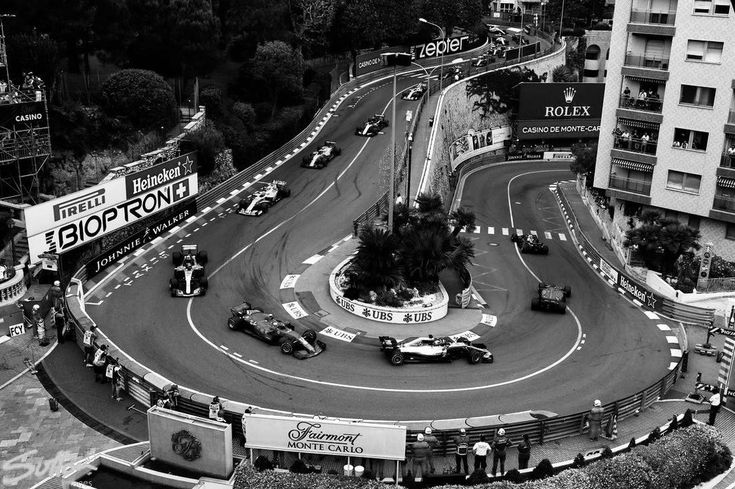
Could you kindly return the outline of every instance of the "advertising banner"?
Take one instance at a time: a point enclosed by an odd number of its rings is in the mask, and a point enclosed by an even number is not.
[[[48,125],[45,107],[43,102],[27,102],[29,103],[9,104],[0,104],[0,128],[12,130],[25,129],[31,127],[44,127]]]
[[[35,263],[39,254],[47,252],[60,254],[80,246],[174,205],[195,195],[198,190],[198,180],[196,172],[181,179],[170,181],[164,185],[130,199],[111,207],[100,209],[79,219],[74,220],[63,225],[33,236],[28,239],[31,262]],[[115,179],[120,181],[124,183],[123,179]]]
[[[245,416],[244,420],[247,437],[246,447],[250,448],[294,452],[382,459],[387,460],[404,460],[406,445],[406,426],[372,424],[331,419],[308,419],[292,417],[252,414]]]
[[[617,284],[619,279],[619,275],[616,269],[606,261],[604,259],[600,258],[599,266],[601,271],[615,283]]]
[[[419,45],[410,47],[413,60],[420,59],[433,58],[455,54],[473,49],[482,43],[485,39],[478,39],[475,41],[470,41],[470,35],[463,35],[442,39],[438,39]]]
[[[392,47],[388,47],[362,54],[356,56],[355,63],[355,76],[358,76],[375,71],[383,67],[381,54],[393,52],[402,53],[408,53],[409,49],[405,46],[394,46]]]
[[[179,212],[160,222],[148,226],[143,230],[133,235],[97,256],[86,264],[87,277],[89,278],[96,274],[121,258],[129,254],[154,239],[183,221],[196,214],[197,208],[196,201],[191,198],[191,202]]]
[[[529,151],[525,151],[527,152],[508,153],[507,158],[506,156],[507,161],[522,160],[539,160],[543,159],[544,154],[543,152]]]
[[[639,286],[624,274],[620,273],[617,285],[619,289],[620,289],[640,302],[647,307],[654,310],[661,310],[663,306],[663,302],[660,297],[656,295],[652,292],[644,288]]]
[[[519,85],[518,139],[551,139],[581,137],[598,137],[601,116],[604,88],[604,83],[523,83]]]

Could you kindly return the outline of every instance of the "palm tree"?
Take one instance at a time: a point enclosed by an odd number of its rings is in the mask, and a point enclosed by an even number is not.
[[[462,229],[474,228],[476,219],[473,212],[463,207],[460,207],[456,210],[451,212],[449,216],[450,221],[453,225],[452,236],[456,238]]]
[[[373,290],[380,290],[393,287],[401,282],[400,268],[397,259],[397,240],[387,230],[368,224],[361,229],[359,235],[359,242],[356,255],[352,260],[346,273],[352,286],[356,286],[358,289]]]
[[[697,250],[701,248],[698,242],[701,236],[699,231],[683,224],[674,219],[662,218],[658,211],[646,211],[640,215],[641,225],[626,232],[625,247],[636,247],[641,255],[646,266],[653,269],[660,265],[664,274],[671,272],[677,259],[685,252],[691,249]]]

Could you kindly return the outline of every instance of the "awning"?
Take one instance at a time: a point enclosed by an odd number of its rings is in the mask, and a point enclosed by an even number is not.
[[[735,189],[735,179],[730,178],[721,176],[718,176],[717,180],[717,184],[719,187]]]
[[[654,166],[649,164],[620,159],[618,158],[612,158],[612,164],[625,169],[641,171],[649,173],[653,173]]]
[[[635,120],[623,118],[618,118],[618,124],[622,124],[628,126],[637,128],[648,129],[658,131],[660,127],[660,124],[645,121]]]
[[[653,83],[661,85],[665,85],[666,84],[666,80],[658,80],[635,75],[624,75],[625,79],[635,81]]]

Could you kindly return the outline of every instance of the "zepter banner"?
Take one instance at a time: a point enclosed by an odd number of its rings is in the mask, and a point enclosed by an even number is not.
[[[46,252],[60,254],[92,241],[103,236],[174,205],[195,195],[198,190],[198,175],[194,172],[183,178],[169,181],[162,185],[154,185],[153,189],[135,196],[116,205],[101,209],[97,208],[93,213],[85,213],[84,217],[73,220],[62,225],[33,236],[29,236],[28,242],[32,263],[37,261],[39,254]],[[125,178],[120,178],[123,184],[125,184]]]

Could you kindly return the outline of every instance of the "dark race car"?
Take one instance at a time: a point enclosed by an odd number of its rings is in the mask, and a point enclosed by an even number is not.
[[[170,293],[172,297],[191,297],[199,295],[205,295],[208,288],[208,282],[205,271],[205,266],[208,260],[207,252],[203,251],[199,251],[197,245],[182,245],[181,251],[172,252],[172,260],[174,267],[174,277],[170,279],[169,284]]]
[[[245,302],[231,309],[231,316],[228,320],[228,327],[232,330],[242,331],[273,345],[279,345],[282,354],[290,354],[299,359],[304,359],[317,356],[325,350],[326,346],[322,341],[318,340],[316,331],[309,329],[300,335],[290,323],[276,319],[273,315],[252,307],[250,303]]]
[[[261,189],[253,193],[239,202],[237,213],[242,215],[251,216],[258,216],[268,211],[270,207],[282,199],[290,196],[291,192],[285,181],[274,180]]]
[[[427,82],[422,82],[402,92],[401,98],[405,100],[419,100],[427,90]]]
[[[533,234],[511,234],[511,241],[515,242],[520,249],[521,253],[538,254],[548,255],[549,250],[548,246],[539,240],[537,236]]]
[[[533,298],[531,302],[531,309],[552,312],[558,312],[562,314],[566,312],[566,299],[571,296],[571,287],[544,283],[543,282],[538,284],[538,296]]]
[[[355,128],[355,134],[361,136],[372,137],[376,135],[383,129],[389,126],[389,121],[381,114],[375,114],[373,117],[369,118],[367,122],[363,126]]]
[[[455,340],[449,337],[441,337],[435,338],[431,336],[426,337],[410,338],[399,342],[395,338],[387,336],[380,336],[381,349],[394,366],[401,365],[405,362],[450,362],[456,359],[465,358],[472,364],[477,364],[481,362],[490,363],[494,361],[493,355],[484,344],[471,342],[462,336]]]
[[[307,156],[304,156],[302,160],[301,166],[307,168],[312,168],[321,169],[327,166],[330,161],[341,154],[341,147],[340,149],[334,141],[325,141],[323,146],[318,149]]]

